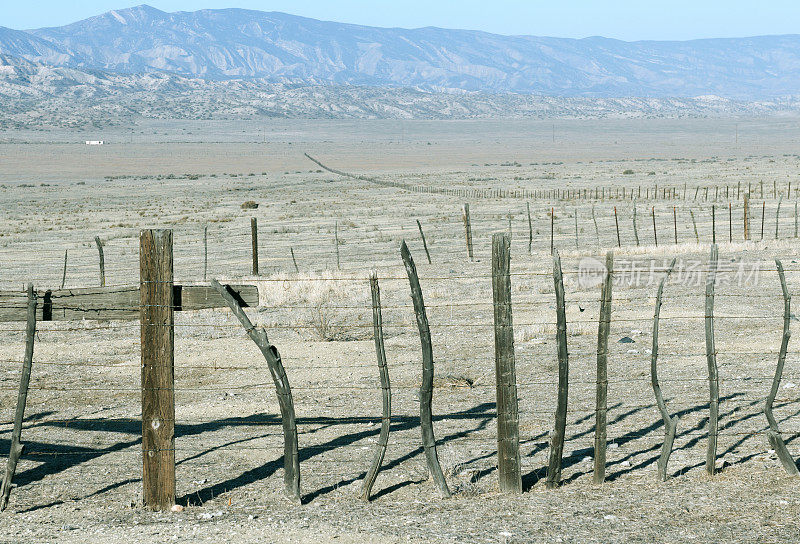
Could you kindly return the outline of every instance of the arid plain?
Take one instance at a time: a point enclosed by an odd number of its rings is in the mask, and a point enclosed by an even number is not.
[[[17,292],[29,281],[38,289],[97,286],[99,277],[95,235],[103,241],[107,285],[138,285],[138,239],[141,228],[173,228],[176,282],[203,282],[205,228],[208,234],[208,278],[259,285],[260,307],[249,311],[284,357],[298,415],[303,506],[283,498],[281,426],[270,374],[256,346],[226,309],[176,313],[176,440],[178,512],[150,513],[141,507],[139,324],[126,321],[40,322],[23,441],[26,445],[8,510],[0,516],[0,542],[296,541],[389,542],[788,542],[800,535],[798,481],[788,476],[770,449],[762,407],[772,381],[783,331],[784,305],[774,259],[782,260],[790,293],[800,290],[800,246],[796,220],[800,169],[800,117],[763,119],[622,119],[534,121],[258,121],[154,122],[99,131],[5,131],[0,136],[0,288]],[[506,496],[498,491],[490,235],[511,230],[512,286],[524,494]],[[440,459],[454,497],[441,499],[427,473],[419,433],[420,344],[399,245],[406,240],[416,261],[431,323],[436,372],[433,407]],[[591,484],[599,291],[577,274],[588,258],[601,259],[614,250],[615,278],[609,365],[608,481]],[[556,400],[557,369],[550,227],[565,273],[570,367],[570,398],[562,486],[546,491],[543,478]],[[721,383],[719,474],[709,478],[704,469],[708,414],[704,311],[708,249],[715,236],[721,252],[715,327]],[[357,498],[377,441],[381,410],[368,277],[373,270],[380,277],[394,418],[386,458],[369,505]],[[655,478],[663,427],[650,384],[652,321],[657,285],[673,257],[679,264],[664,292],[659,371],[669,410],[681,418],[666,483]],[[0,447],[8,449],[24,345],[23,323],[1,323]],[[800,456],[800,368],[795,317],[785,371],[775,409],[790,452]],[[562,197],[459,197],[419,192],[418,188],[571,191]],[[259,220],[259,276],[251,274],[250,217]],[[467,257],[461,207],[469,202],[476,258]],[[304,152],[333,168],[376,180],[356,180],[321,170]],[[750,241],[744,241],[743,198],[750,190]],[[428,265],[416,221],[423,226],[432,262]],[[86,146],[85,140],[105,140],[104,146]]]

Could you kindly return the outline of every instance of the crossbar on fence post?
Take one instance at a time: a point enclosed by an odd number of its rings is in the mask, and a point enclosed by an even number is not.
[[[522,493],[522,485],[519,446],[519,419],[516,380],[510,273],[510,236],[501,233],[493,235],[492,244],[492,274],[494,318],[497,419],[498,466],[500,491],[510,493]]]
[[[140,234],[140,304],[141,349],[142,437],[143,467],[143,500],[146,507],[157,510],[169,509],[175,502],[175,466],[174,433],[175,408],[174,401],[174,316],[173,283],[173,239],[172,230],[143,230]]]

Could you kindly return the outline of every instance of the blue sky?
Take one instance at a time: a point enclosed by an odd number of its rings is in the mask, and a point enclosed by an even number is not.
[[[750,0],[634,0],[398,0],[280,0],[268,1],[246,0],[149,0],[147,4],[165,11],[189,11],[208,8],[237,7],[270,11],[282,11],[315,18],[369,25],[411,27],[432,26],[475,29],[504,34],[527,34],[578,38],[597,35],[627,40],[652,39],[682,39],[800,33],[800,0],[772,0],[757,2]],[[0,25],[19,29],[61,25],[107,11],[141,4],[144,0],[82,0],[78,2],[65,2],[61,0],[41,0],[37,2],[22,2],[15,0],[0,0]]]

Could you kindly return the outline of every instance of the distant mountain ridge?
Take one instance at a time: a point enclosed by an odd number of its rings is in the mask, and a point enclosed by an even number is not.
[[[626,42],[603,38],[570,39],[527,36],[504,36],[468,30],[379,28],[315,20],[281,13],[231,9],[168,13],[143,5],[131,9],[116,10],[62,27],[22,31],[0,27],[0,52],[50,66],[124,73],[166,72],[183,76],[217,81],[243,79],[384,87],[407,87],[431,91],[535,94],[565,97],[691,97],[714,94],[731,99],[753,101],[800,94],[800,35],[665,42]]]

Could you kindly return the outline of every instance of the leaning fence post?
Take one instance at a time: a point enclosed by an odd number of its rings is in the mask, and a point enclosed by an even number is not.
[[[614,214],[616,230],[617,239],[618,243],[618,247],[621,247],[621,241],[619,227],[617,209],[615,205],[614,208]]]
[[[21,434],[31,373],[36,329],[36,319],[37,297],[32,284],[28,284],[27,289],[26,343],[23,363],[12,435],[5,473],[0,492],[0,511],[4,511],[8,504],[18,461],[22,453]]]
[[[419,219],[416,220],[421,237],[428,262],[431,264],[431,259],[426,240],[420,221],[419,222]]]
[[[529,236],[528,253],[530,254],[532,253],[533,233],[532,221],[529,202],[526,202],[529,231]]]
[[[374,341],[376,350],[377,362],[379,370],[382,394],[382,416],[381,429],[372,464],[363,484],[361,499],[369,501],[372,488],[375,482],[387,449],[391,422],[391,389],[386,357],[382,324],[382,317],[380,291],[377,274],[373,272],[370,276],[370,283],[372,300]]]
[[[252,323],[240,305],[226,287],[222,286],[217,280],[211,279],[211,286],[223,299],[244,328],[251,339],[257,346],[265,358],[276,389],[281,415],[284,438],[284,483],[287,496],[293,501],[299,503],[301,499],[298,444],[296,419],[291,389],[280,354],[275,346],[270,344],[266,330],[262,327],[257,329]]]
[[[608,352],[608,342],[611,320],[611,308],[613,277],[613,252],[608,252],[606,256],[605,274],[601,290],[601,301],[598,330],[596,398],[596,417],[594,451],[594,469],[593,480],[595,484],[603,483],[605,479],[606,463],[607,428],[607,400],[608,378],[607,370]]]
[[[655,246],[658,247],[658,240],[657,236],[656,219],[655,214],[654,207],[652,207],[652,216],[654,232],[654,238]]]
[[[651,382],[658,407],[663,419],[665,428],[665,436],[657,466],[659,479],[664,482],[667,478],[667,466],[672,450],[678,420],[678,416],[670,417],[659,384],[657,370],[659,321],[664,287],[675,266],[676,260],[674,257],[659,285],[656,299],[654,315],[651,357]]]
[[[427,461],[428,468],[443,497],[450,497],[450,492],[445,480],[438,458],[432,419],[432,406],[434,367],[434,363],[430,330],[425,308],[423,297],[415,264],[405,241],[401,245],[401,254],[409,279],[413,304],[421,342],[423,369],[419,396],[420,404],[420,423],[423,446]]]
[[[259,273],[258,241],[257,218],[251,217],[250,221],[251,231],[251,240],[252,262],[252,274],[257,276]]]
[[[791,299],[786,283],[783,266],[780,260],[776,259],[775,261],[781,285],[784,301],[784,323],[783,334],[775,373],[771,389],[765,403],[764,412],[769,424],[768,439],[771,446],[778,456],[785,470],[792,476],[800,475],[796,464],[786,446],[773,413],[773,404],[779,389],[785,362],[789,340],[791,335],[790,326],[792,316],[790,307]]]
[[[693,210],[690,209],[690,216],[692,221],[694,233],[696,238],[696,243],[698,244],[700,243],[698,230]]]
[[[95,236],[95,240],[98,251],[99,257],[100,281],[100,286],[104,288],[106,284],[105,279],[104,256],[103,244],[100,239],[99,236]]]
[[[558,378],[558,396],[554,429],[551,439],[549,461],[546,482],[546,488],[551,489],[558,487],[561,476],[561,467],[566,426],[568,391],[568,369],[567,330],[563,278],[560,259],[558,251],[554,251],[554,279],[557,316],[557,327],[556,336],[558,347],[558,361],[559,365]]]
[[[293,252],[293,247],[290,247],[290,252],[294,268],[296,273],[299,274],[299,267],[298,267],[294,251]]]
[[[492,284],[493,288],[496,379],[498,463],[499,484],[501,492],[522,493],[522,487],[519,447],[519,421],[516,380],[510,273],[510,237],[504,234],[494,234],[492,241]]]
[[[473,244],[471,226],[470,214],[469,209],[469,204],[465,203],[463,207],[463,219],[465,230],[465,236],[468,255],[470,261],[474,261]]]
[[[709,268],[706,285],[705,320],[706,350],[709,379],[710,407],[709,424],[709,433],[706,466],[708,474],[714,476],[715,468],[718,434],[719,400],[719,384],[714,335],[714,301],[718,254],[717,244],[712,244],[709,264]]]
[[[168,509],[175,503],[175,466],[174,433],[175,411],[174,398],[174,322],[173,279],[173,239],[171,230],[143,230],[140,234],[140,305],[141,353],[142,431],[143,472],[143,497],[145,506],[154,509]]]

